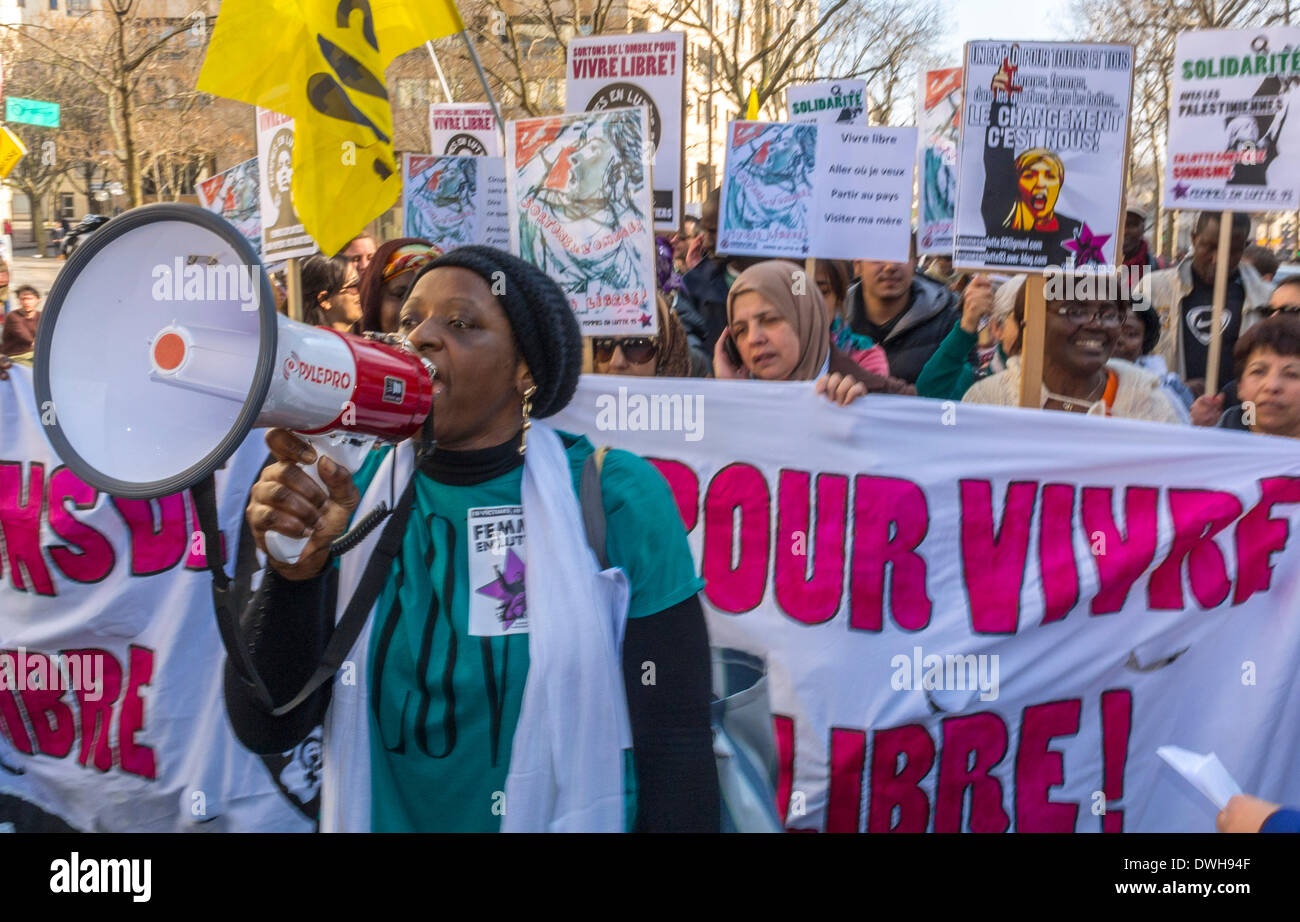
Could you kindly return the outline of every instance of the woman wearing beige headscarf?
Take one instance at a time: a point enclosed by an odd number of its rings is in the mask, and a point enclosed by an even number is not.
[[[727,305],[728,325],[715,348],[714,367],[717,378],[750,378],[773,381],[817,380],[816,390],[842,406],[867,393],[916,393],[906,382],[868,372],[830,342],[829,319],[821,294],[800,265],[776,259],[756,264],[742,273],[729,290]]]

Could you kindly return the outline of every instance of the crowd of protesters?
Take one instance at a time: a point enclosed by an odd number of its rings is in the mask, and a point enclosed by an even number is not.
[[[1025,312],[1024,275],[1002,277],[954,272],[950,258],[931,258],[920,271],[914,248],[908,262],[816,260],[814,280],[803,279],[803,264],[715,254],[718,202],[716,192],[684,234],[660,243],[660,334],[597,339],[590,371],[626,375],[683,375],[786,380],[850,376],[862,393],[910,394],[946,400],[1009,406],[1020,405],[1020,354]],[[1190,252],[1171,266],[1161,267],[1145,238],[1146,212],[1134,207],[1127,211],[1121,254],[1130,279],[1141,279],[1135,290],[1119,288],[1117,298],[1077,301],[1048,299],[1040,403],[1044,409],[1160,422],[1300,435],[1291,419],[1300,414],[1300,396],[1287,389],[1289,369],[1300,360],[1300,275],[1273,282],[1280,260],[1264,246],[1247,246],[1251,222],[1243,213],[1233,216],[1221,340],[1222,370],[1215,394],[1205,394],[1218,237],[1218,214],[1205,212],[1196,219]]]
[[[436,361],[438,404],[430,453],[416,458],[422,478],[405,500],[420,514],[397,519],[400,545],[377,609],[387,613],[369,666],[378,724],[419,740],[425,718],[406,714],[410,677],[384,668],[387,656],[413,660],[412,630],[431,619],[465,627],[468,577],[459,563],[434,584],[427,561],[468,540],[451,508],[507,508],[521,504],[526,481],[568,485],[586,501],[585,471],[593,465],[609,533],[595,550],[628,575],[631,596],[621,662],[601,660],[581,693],[534,704],[521,666],[507,679],[508,657],[528,667],[528,641],[515,634],[480,639],[486,669],[503,683],[486,708],[466,712],[459,759],[429,758],[423,745],[340,755],[366,763],[371,807],[357,827],[381,830],[496,829],[499,817],[452,806],[483,802],[529,768],[552,784],[559,773],[580,786],[607,776],[598,759],[554,749],[538,732],[537,706],[570,727],[590,719],[580,704],[623,683],[638,793],[632,829],[716,831],[720,809],[709,725],[708,638],[697,594],[701,587],[671,495],[650,464],[626,452],[596,450],[586,439],[542,427],[529,437],[530,419],[556,413],[573,395],[580,370],[609,375],[813,382],[816,393],[843,407],[871,393],[1014,407],[1020,403],[1027,290],[1024,277],[961,273],[943,258],[919,266],[914,244],[906,262],[754,259],[716,254],[717,194],[686,233],[657,241],[657,333],[583,338],[564,294],[543,273],[509,254],[480,246],[442,252],[425,239],[356,237],[338,255],[315,255],[300,264],[304,320],[341,332],[397,334]],[[1123,240],[1123,263],[1142,277],[1138,292],[1082,290],[1075,299],[1046,296],[1040,407],[1049,410],[1300,438],[1300,275],[1269,282],[1279,268],[1270,253],[1247,247],[1249,219],[1234,216],[1222,328],[1225,386],[1205,394],[1219,217],[1205,213],[1196,220],[1190,253],[1171,267],[1159,267],[1142,235],[1145,215],[1130,210]],[[235,733],[253,752],[276,753],[294,747],[323,720],[330,698],[328,685],[305,696],[285,714],[273,714],[246,668],[265,676],[269,700],[285,701],[307,683],[329,640],[339,579],[329,557],[378,472],[398,467],[398,450],[379,450],[355,476],[323,459],[318,487],[295,464],[313,460],[313,451],[284,429],[267,436],[275,458],[250,491],[246,518],[259,548],[270,530],[309,539],[297,563],[272,562],[243,620],[252,666],[226,661],[225,704]],[[558,537],[541,563],[558,574],[552,596],[528,599],[529,609],[569,604],[587,577],[572,546],[592,542],[542,503],[534,526]],[[20,286],[11,305],[3,266],[4,355],[30,354],[40,316],[36,290]],[[507,818],[514,829],[548,821],[554,829],[619,827],[621,792],[610,787],[568,817]],[[1298,815],[1247,797],[1219,816],[1220,828],[1290,827]],[[647,693],[638,669],[651,660],[670,676],[671,696]],[[471,671],[445,675],[446,695],[474,695]],[[592,651],[567,637],[555,647],[587,670]],[[325,746],[346,742],[346,732],[327,728]],[[502,273],[509,283],[500,295],[490,285]],[[510,761],[494,755],[514,738]]]
[[[434,419],[437,448],[420,469],[427,477],[398,564],[410,584],[384,597],[385,636],[408,636],[391,625],[442,607],[453,624],[465,618],[462,593],[430,585],[422,563],[439,543],[465,539],[428,530],[435,509],[518,504],[521,466],[536,464],[528,435],[530,416],[547,416],[572,396],[578,369],[605,375],[814,382],[815,392],[843,407],[869,394],[904,395],[1014,407],[1019,405],[1027,292],[1024,276],[966,275],[937,259],[918,272],[915,248],[907,262],[762,260],[716,254],[717,195],[687,233],[657,242],[656,333],[580,338],[565,297],[546,276],[507,254],[477,246],[441,253],[427,241],[403,238],[378,245],[362,236],[333,258],[314,257],[303,266],[304,299],[313,321],[340,330],[398,333],[437,364],[443,396]],[[1216,273],[1217,215],[1197,219],[1191,253],[1172,267],[1160,268],[1142,237],[1143,214],[1131,211],[1123,243],[1124,261],[1142,281],[1138,292],[1079,290],[1077,298],[1055,299],[1046,292],[1040,405],[1042,409],[1183,425],[1213,426],[1300,438],[1300,277],[1286,278],[1270,290],[1260,258],[1247,260],[1248,223],[1234,222],[1222,341],[1228,385],[1205,395],[1209,310]],[[627,557],[620,564],[633,581],[634,655],[623,662],[641,801],[635,829],[715,829],[718,793],[709,763],[705,643],[697,582],[667,493],[637,457],[610,451],[608,463],[626,479],[603,480],[611,529],[644,537],[666,558]],[[254,487],[247,517],[259,545],[268,529],[311,536],[303,561],[291,566],[273,563],[247,627],[253,636],[297,638],[292,644],[257,640],[252,657],[286,696],[309,674],[326,641],[328,549],[344,528],[369,478],[321,465],[326,491],[303,483],[290,462],[302,459],[303,445],[281,429],[268,438],[278,458]],[[491,817],[430,815],[420,793],[431,783],[477,797],[506,783],[503,769],[466,774],[464,761],[423,759],[399,753],[371,753],[372,829],[491,828]],[[272,719],[228,662],[226,700],[237,735],[255,751],[277,751],[294,744],[322,715],[326,700],[319,692],[286,717]],[[628,665],[646,658],[671,662],[685,690],[666,711],[643,696]],[[562,434],[553,458],[558,478],[582,493],[578,476],[593,448],[585,438]],[[1223,829],[1291,813],[1252,799],[1219,817]],[[609,494],[639,490],[639,521],[617,520]],[[525,655],[517,640],[496,638],[490,656]],[[508,293],[493,298],[487,283],[500,271],[509,275]],[[466,746],[492,739],[485,725],[465,727]],[[392,703],[378,717],[405,728],[406,716]],[[606,546],[615,563],[643,541]],[[546,566],[560,568],[569,556],[557,545]],[[517,681],[504,692],[512,702],[525,692]],[[401,703],[401,685],[382,700]]]

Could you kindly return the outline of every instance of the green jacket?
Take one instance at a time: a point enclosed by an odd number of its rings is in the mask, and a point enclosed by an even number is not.
[[[976,368],[969,362],[969,354],[978,341],[978,334],[969,334],[956,323],[923,367],[916,382],[918,396],[949,400],[959,400],[977,378]]]

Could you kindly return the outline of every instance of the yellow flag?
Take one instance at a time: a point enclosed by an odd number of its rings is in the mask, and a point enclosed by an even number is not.
[[[746,118],[747,121],[754,121],[758,119],[759,113],[759,104],[758,95],[755,88],[751,88],[748,99]]]
[[[197,86],[199,90],[277,111],[295,118],[293,202],[303,226],[327,255],[336,252],[367,223],[390,207],[400,194],[401,178],[393,147],[393,118],[384,81],[384,70],[396,56],[424,42],[458,32],[465,28],[453,0],[224,0]]]
[[[20,139],[16,136],[6,127],[0,127],[0,178],[7,177],[12,170],[27,152]]]

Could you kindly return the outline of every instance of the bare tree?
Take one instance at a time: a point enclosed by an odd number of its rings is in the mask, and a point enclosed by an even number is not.
[[[28,199],[32,221],[32,239],[36,244],[38,253],[44,253],[46,244],[45,216],[47,212],[47,197],[68,170],[68,163],[57,158],[55,137],[57,129],[23,125],[9,127],[27,147],[28,152],[7,177],[5,182],[21,191]]]
[[[659,12],[667,28],[683,27],[707,38],[708,49],[694,61],[697,73],[713,83],[743,111],[752,88],[756,92],[760,109],[776,116],[786,87],[813,79],[865,79],[876,103],[873,121],[889,121],[904,78],[915,74],[915,63],[922,50],[939,35],[939,13],[935,0],[832,0],[818,5],[770,0],[679,0],[668,13]]]
[[[877,0],[873,2],[858,2],[822,43],[817,72],[818,79],[834,80],[856,78],[865,79],[870,100],[870,121],[875,124],[888,124],[900,118],[910,120],[914,114],[906,105],[899,112],[899,102],[912,98],[918,84],[918,72],[923,67],[934,62],[931,50],[942,36],[942,12],[935,1],[919,2],[912,0]]]
[[[619,0],[517,0],[472,0],[458,4],[488,79],[501,106],[503,118],[540,115],[563,110],[563,89],[568,41],[575,36],[626,30],[628,4]],[[450,64],[447,75],[458,98],[477,98],[481,93],[475,71],[460,38],[447,38],[434,45]]]
[[[182,20],[162,20],[145,15],[140,0],[102,0],[86,12],[75,15],[52,14],[24,24],[5,24],[1,27],[20,42],[26,57],[38,57],[45,65],[67,71],[96,89],[102,101],[104,118],[114,143],[111,152],[121,169],[130,206],[142,204],[141,108],[147,106],[148,76],[183,34],[205,34],[214,18],[201,11]]]

